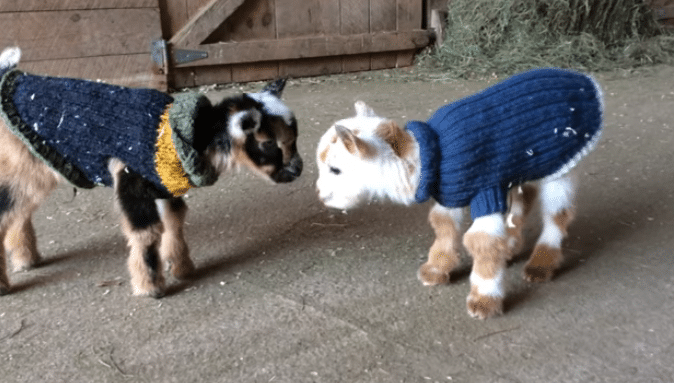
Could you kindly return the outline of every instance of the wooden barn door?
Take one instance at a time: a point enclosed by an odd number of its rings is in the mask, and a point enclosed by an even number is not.
[[[153,73],[150,52],[151,41],[162,38],[158,0],[0,0],[0,49],[9,46],[19,46],[22,50],[21,70],[51,75],[84,78],[131,86],[166,88],[166,77],[162,73]]]
[[[176,87],[228,82],[240,82],[290,76],[306,76],[397,67],[411,65],[414,53],[429,43],[429,34],[422,28],[423,0],[164,0],[163,7],[165,37],[167,41],[164,65]]]

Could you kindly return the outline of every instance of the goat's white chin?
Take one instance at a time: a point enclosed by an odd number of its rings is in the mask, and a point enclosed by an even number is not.
[[[361,203],[359,198],[348,199],[350,198],[336,198],[332,195],[320,199],[325,206],[331,208],[345,211],[354,208]]]
[[[325,206],[331,208],[341,210],[347,210],[353,207],[354,207],[355,204],[351,204],[343,200],[341,201],[330,199],[328,200],[324,200],[323,202]]]

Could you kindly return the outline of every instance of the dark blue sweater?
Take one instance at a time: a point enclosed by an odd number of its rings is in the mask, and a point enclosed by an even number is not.
[[[156,160],[157,143],[162,119],[172,118],[172,140],[181,162],[176,164],[176,172],[189,179],[191,186],[202,186],[213,183],[217,178],[213,170],[204,164],[191,146],[193,120],[197,106],[208,102],[204,96],[196,96],[187,101],[188,107],[167,94],[151,89],[135,89],[84,80],[33,75],[16,70],[6,70],[0,76],[0,113],[12,132],[25,142],[34,154],[60,173],[76,187],[89,188],[99,185],[112,186],[112,179],[108,169],[109,158],[119,158],[131,169],[153,184],[161,196],[179,195],[165,186],[167,180],[158,171]],[[205,181],[197,172],[209,171]]]
[[[432,197],[445,207],[462,207],[470,205],[473,218],[507,210],[507,195],[509,188],[524,182],[562,175],[571,168],[594,147],[601,134],[603,108],[601,91],[595,81],[587,75],[572,71],[559,69],[538,69],[519,74],[476,94],[443,106],[427,122],[409,121],[406,127],[419,142],[421,159],[421,180],[415,196],[416,202],[421,203]]]

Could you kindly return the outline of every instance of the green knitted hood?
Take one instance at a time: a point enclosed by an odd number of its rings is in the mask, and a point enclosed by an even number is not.
[[[194,137],[194,125],[198,110],[201,108],[210,106],[210,102],[204,95],[196,93],[189,93],[174,96],[174,101],[169,111],[169,121],[173,132],[172,136],[176,151],[191,184],[197,187],[208,186],[214,184],[218,178],[218,174],[215,168],[198,153],[193,147]]]

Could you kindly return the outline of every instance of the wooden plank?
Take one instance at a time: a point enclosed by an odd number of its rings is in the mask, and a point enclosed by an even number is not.
[[[370,32],[396,31],[397,27],[397,18],[396,0],[370,0]]]
[[[161,37],[158,9],[118,9],[110,10],[0,13],[0,23],[4,30],[0,37],[0,46],[18,46],[22,48],[24,61],[31,61],[125,54],[148,53],[150,49],[150,42]]]
[[[422,28],[422,16],[423,18],[422,2],[417,0],[397,0],[397,30],[402,31],[418,29]]]
[[[228,83],[233,82],[232,75],[232,69],[230,65],[225,66],[199,67],[190,68],[192,69],[189,71],[190,81],[193,85],[191,86],[197,86],[209,84]]]
[[[340,34],[345,35],[363,33],[369,32],[369,1],[357,0],[340,0],[340,19],[341,23],[340,28]]]
[[[342,57],[342,72],[353,72],[366,71],[371,69],[371,54],[361,54],[359,55],[350,55]]]
[[[177,69],[174,73],[174,81],[172,85],[173,89],[178,89],[213,84],[220,84],[236,82],[247,82],[274,79],[279,77],[279,62],[265,62],[253,67],[237,65],[214,66],[206,67],[182,68]]]
[[[173,76],[172,88],[177,89],[213,84],[219,84],[235,82],[247,82],[274,79],[279,77],[279,63],[275,61],[273,62],[256,63],[253,65],[231,65],[202,67],[184,68],[178,68],[173,72]]]
[[[157,8],[157,0],[56,0],[0,0],[0,13],[5,12],[43,11],[66,10],[81,10],[104,9],[121,9],[144,8]]]
[[[369,1],[357,0],[341,0],[340,5],[341,35],[347,35],[369,33],[370,26],[369,13]],[[361,71],[368,70],[370,66],[370,54],[360,54],[345,56],[342,61],[342,72],[348,72]]]
[[[341,60],[349,60],[351,56],[280,61],[259,62],[252,64],[176,68],[172,73],[172,89],[178,89],[213,84],[269,80],[281,77],[302,77],[333,74],[344,72]],[[398,52],[384,52],[365,56],[372,56],[372,70],[381,69],[396,68]]]
[[[186,24],[189,19],[187,9],[186,0],[159,0],[159,5],[161,18],[163,38],[168,41],[173,36]]]
[[[414,63],[414,59],[416,51],[417,50],[407,50],[409,51],[399,52],[398,53],[396,57],[396,68],[408,67],[413,65]]]
[[[276,28],[274,0],[250,0],[245,2],[219,27],[202,43],[207,44],[219,42],[236,42],[254,40],[267,40],[276,38]]]
[[[260,62],[249,64],[232,65],[232,82],[244,82],[257,81],[277,78],[280,77],[279,72],[279,63],[276,61],[266,61],[264,62]]]
[[[384,32],[372,34],[359,34],[347,36],[334,35],[330,36],[296,38],[277,40],[265,40],[235,43],[224,43],[204,45],[197,48],[208,53],[208,58],[191,63],[183,64],[174,63],[175,67],[197,65],[202,66],[276,60],[282,60],[334,56],[417,49],[428,45],[430,40],[428,31],[423,30],[404,32]]]
[[[211,0],[185,0],[186,2],[186,8],[188,16],[188,18],[191,18],[199,14],[200,10],[211,2]]]
[[[341,73],[342,66],[340,60],[335,60],[335,58],[312,58],[308,59],[283,61],[279,65],[279,77],[303,77],[325,75],[337,73]]]
[[[397,0],[397,31],[402,32],[402,31],[413,30],[422,28],[423,10],[423,2],[416,0]],[[396,68],[407,67],[413,65],[415,50],[406,50],[406,51],[398,53],[396,57]]]
[[[225,66],[200,67],[184,68],[175,69],[172,73],[172,80],[170,86],[173,89],[189,88],[202,85],[222,83],[228,83],[232,82],[231,70],[231,66]]]
[[[340,14],[339,1],[333,0],[276,0],[276,18],[278,37],[280,39],[295,37],[306,36],[329,35],[338,34],[340,30],[339,17],[336,16]]]
[[[178,68],[170,72],[170,76],[171,78],[169,82],[170,88],[178,90],[184,88],[188,88],[196,86],[196,75],[195,71],[197,68],[187,68]],[[213,68],[219,68],[218,66]],[[231,74],[231,70],[229,73]]]
[[[136,54],[134,55],[127,55],[69,59],[26,62],[20,62],[19,68],[28,72],[57,76],[83,78],[93,80],[99,80],[114,84],[137,87],[150,87],[158,89],[166,89],[166,76],[154,75],[150,69],[151,65],[148,54]]]
[[[246,0],[212,0],[210,3],[200,9],[197,14],[190,19],[187,24],[183,27],[171,38],[170,43],[176,45],[195,46],[199,45],[229,17]]]
[[[382,69],[395,68],[397,64],[397,53],[393,52],[385,52],[381,53],[373,53],[371,56],[371,70],[378,70]]]

